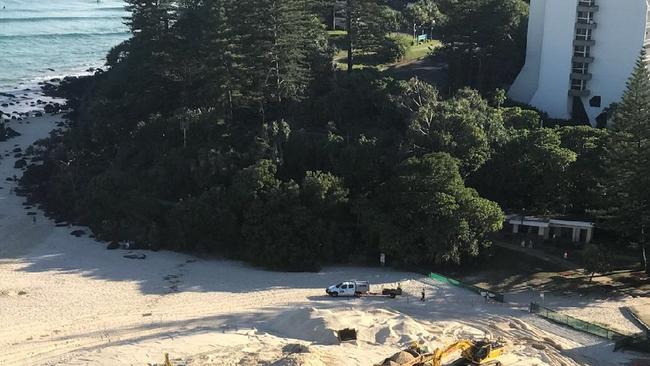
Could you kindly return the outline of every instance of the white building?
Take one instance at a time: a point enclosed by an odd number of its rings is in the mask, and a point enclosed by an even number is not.
[[[650,37],[648,31],[648,0],[531,0],[528,35],[528,44],[525,65],[509,91],[509,95],[513,100],[533,106],[547,113],[552,118],[565,119],[574,118],[584,120],[586,116],[592,125],[596,125],[597,119],[609,105],[620,100],[641,51]]]
[[[593,238],[595,224],[592,222],[569,220],[510,214],[506,216],[506,224],[511,225],[513,234],[530,234],[537,235],[545,240],[563,238],[570,239],[572,242],[589,244]]]

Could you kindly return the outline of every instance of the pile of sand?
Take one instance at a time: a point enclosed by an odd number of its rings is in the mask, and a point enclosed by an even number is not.
[[[314,308],[308,308],[304,307],[293,310],[289,310],[266,322],[262,330],[285,337],[306,341],[322,345],[333,345],[338,344],[338,339],[336,331],[328,326],[325,316],[331,317],[333,313],[326,311],[320,311]]]

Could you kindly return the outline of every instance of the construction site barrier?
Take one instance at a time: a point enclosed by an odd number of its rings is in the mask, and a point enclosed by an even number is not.
[[[447,283],[451,285],[463,288],[476,293],[482,296],[487,295],[489,298],[502,303],[504,302],[504,295],[493,291],[481,288],[480,287],[468,284],[462,282],[449,277],[444,276],[436,273],[430,273],[429,276],[432,279],[440,282]]]
[[[617,331],[608,328],[603,326],[591,323],[563,314],[542,306],[536,303],[530,303],[530,312],[552,321],[561,325],[565,325],[576,330],[591,334],[600,337],[612,340],[619,340],[630,337]]]

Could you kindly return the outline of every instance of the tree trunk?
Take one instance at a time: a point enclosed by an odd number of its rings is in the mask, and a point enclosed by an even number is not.
[[[645,227],[644,225],[643,225],[641,229],[641,243],[642,255],[644,270],[646,274],[650,274],[650,268],[648,267],[648,263],[646,249]]]
[[[347,49],[348,53],[347,57],[348,73],[352,72],[354,62],[353,57],[353,46],[352,23],[352,0],[347,0],[346,5],[346,12],[347,44]]]

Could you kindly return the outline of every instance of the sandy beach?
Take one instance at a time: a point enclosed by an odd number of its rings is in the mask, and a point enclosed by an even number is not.
[[[96,242],[87,228],[57,225],[36,208],[24,205],[25,199],[10,193],[16,183],[4,179],[22,174],[14,166],[14,148],[24,150],[33,142],[46,136],[62,118],[47,115],[8,123],[22,135],[0,144],[0,251],[0,365],[161,365],[167,352],[175,365],[371,365],[382,360],[414,340],[423,340],[432,347],[442,347],[462,338],[503,337],[508,344],[503,365],[650,365],[650,361],[638,353],[613,351],[613,343],[557,326],[527,313],[527,304],[532,294],[513,296],[509,304],[487,303],[473,293],[436,282],[417,274],[378,268],[330,267],[317,274],[268,272],[235,262],[168,252],[135,252],[146,255],[146,259],[128,259],[126,250],[106,251],[106,243]],[[634,325],[617,310],[622,306],[638,304],[640,299],[591,302],[587,299],[549,298],[550,302],[576,316],[634,331]],[[396,298],[329,298],[324,291],[324,287],[348,279],[364,279],[379,287],[401,284],[406,296]],[[352,343],[339,344],[333,331],[348,327],[357,329],[359,339]],[[426,302],[419,302],[420,291],[426,291]],[[70,234],[75,230],[85,231],[79,238]]]

